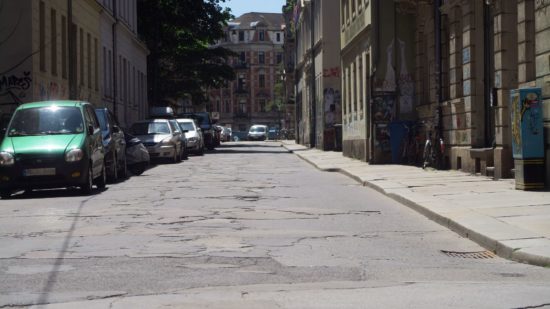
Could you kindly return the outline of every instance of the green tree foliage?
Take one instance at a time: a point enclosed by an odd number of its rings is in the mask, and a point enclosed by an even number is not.
[[[191,95],[195,104],[204,101],[203,90],[207,87],[218,87],[226,80],[233,80],[235,75],[231,67],[225,63],[225,59],[234,54],[225,48],[217,47],[211,47],[215,42],[224,36],[223,28],[231,17],[230,9],[222,9],[221,4],[226,0],[138,0],[139,16],[138,15],[139,32],[150,51],[148,58],[148,75],[149,99],[152,104],[162,104],[163,99],[180,97],[185,94]]]

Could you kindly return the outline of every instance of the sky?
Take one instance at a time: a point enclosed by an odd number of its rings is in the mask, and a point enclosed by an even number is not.
[[[248,12],[261,12],[282,13],[282,7],[286,2],[286,0],[226,0],[224,7],[228,7],[232,9],[232,14],[236,17]]]

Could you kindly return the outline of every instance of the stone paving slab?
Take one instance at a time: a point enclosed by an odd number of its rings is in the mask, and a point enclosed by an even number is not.
[[[513,180],[508,179],[496,181],[488,177],[472,175],[458,171],[443,171],[425,170],[417,167],[397,165],[373,165],[343,156],[341,152],[326,152],[296,144],[292,141],[283,141],[281,145],[321,171],[339,172],[354,179],[363,185],[374,189],[416,210],[431,219],[487,248],[502,257],[517,261],[541,266],[550,267],[550,192],[544,191],[527,192],[515,190]]]

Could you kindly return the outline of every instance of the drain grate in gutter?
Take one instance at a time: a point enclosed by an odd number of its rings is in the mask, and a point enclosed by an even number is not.
[[[495,258],[496,256],[493,252],[489,251],[466,252],[460,252],[452,251],[440,250],[442,253],[448,256],[453,257],[459,258],[474,259],[488,259]]]

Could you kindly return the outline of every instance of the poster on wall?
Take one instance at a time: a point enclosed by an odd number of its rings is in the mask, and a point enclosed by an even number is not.
[[[372,113],[374,122],[390,122],[394,119],[395,111],[395,94],[391,93],[379,93],[374,96],[372,106]]]

